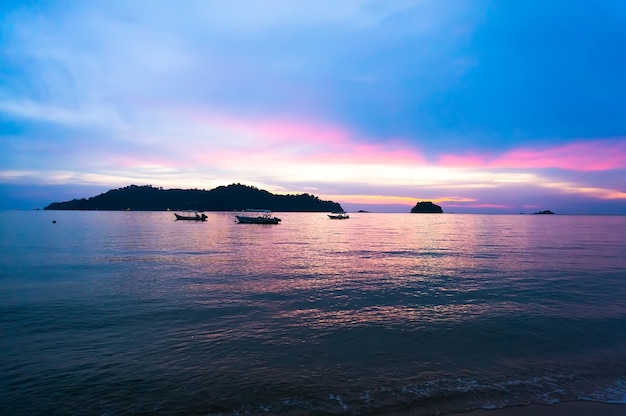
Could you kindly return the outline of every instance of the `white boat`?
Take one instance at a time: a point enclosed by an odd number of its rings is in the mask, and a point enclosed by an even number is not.
[[[174,214],[176,218],[176,220],[181,220],[200,221],[206,221],[207,217],[203,212],[202,215],[201,215],[196,212],[194,215],[186,215]]]
[[[235,214],[235,216],[239,223],[256,224],[278,224],[282,219],[275,217],[271,217],[272,213],[270,210],[262,209],[247,209],[242,211],[240,215]]]
[[[334,212],[330,214],[327,214],[330,219],[349,219],[349,215],[345,212]]]

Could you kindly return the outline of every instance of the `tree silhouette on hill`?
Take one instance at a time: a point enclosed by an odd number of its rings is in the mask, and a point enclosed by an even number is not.
[[[77,199],[65,202],[54,202],[45,207],[46,210],[123,210],[154,211],[175,210],[220,211],[242,210],[248,208],[260,208],[275,211],[313,212],[342,211],[341,205],[336,202],[321,200],[316,196],[307,193],[294,195],[278,195],[250,186],[239,184],[220,186],[211,190],[191,189],[170,189],[166,190],[148,185],[142,186],[132,185],[117,189],[89,198]]]

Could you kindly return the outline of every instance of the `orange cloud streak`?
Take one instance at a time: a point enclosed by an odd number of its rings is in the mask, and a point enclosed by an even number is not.
[[[418,202],[427,200],[435,203],[458,202],[473,202],[475,199],[454,196],[430,198],[429,197],[421,198],[398,196],[372,195],[329,195],[325,194],[323,197],[335,200],[341,200],[342,202],[360,204],[373,204],[384,205],[388,204],[414,206]]]

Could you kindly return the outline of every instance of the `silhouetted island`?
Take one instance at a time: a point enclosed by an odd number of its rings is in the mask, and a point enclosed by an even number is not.
[[[435,204],[430,201],[421,201],[423,202],[419,202],[411,209],[411,213],[443,213],[443,211],[441,207]]]
[[[543,211],[539,211],[534,213],[534,214],[539,215],[547,214],[551,215],[549,214],[553,214],[555,213],[549,210],[545,210]]]
[[[109,191],[103,194],[85,199],[76,199],[65,202],[55,202],[48,205],[44,210],[117,210],[162,211],[168,210],[225,211],[240,210],[250,208],[260,208],[275,211],[314,212],[329,212],[343,211],[341,205],[335,202],[322,200],[315,196],[307,193],[294,195],[277,195],[255,187],[238,184],[232,184],[227,186],[220,186],[211,190],[189,189],[167,189],[159,188],[148,185],[144,186],[133,185]]]

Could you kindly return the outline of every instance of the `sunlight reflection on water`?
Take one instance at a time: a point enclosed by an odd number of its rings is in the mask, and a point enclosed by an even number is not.
[[[480,406],[506,397],[510,404],[546,400],[573,398],[595,394],[592,380],[607,380],[612,387],[626,371],[626,312],[622,303],[626,295],[626,217],[475,215],[350,214],[350,220],[332,221],[323,213],[280,213],[282,224],[267,226],[234,223],[233,213],[208,213],[207,223],[175,221],[172,212],[12,212],[1,224],[0,326],[6,351],[0,385],[17,407],[36,414],[64,400],[69,413],[83,405],[86,413],[120,414],[119,408],[146,413],[157,402],[164,414],[185,413],[179,406],[194,402],[198,413],[239,412],[243,407],[299,410],[304,404],[335,413],[368,411],[407,402],[457,397],[466,404],[479,399]],[[286,397],[299,405],[285,405]],[[133,386],[120,394],[120,386]]]

